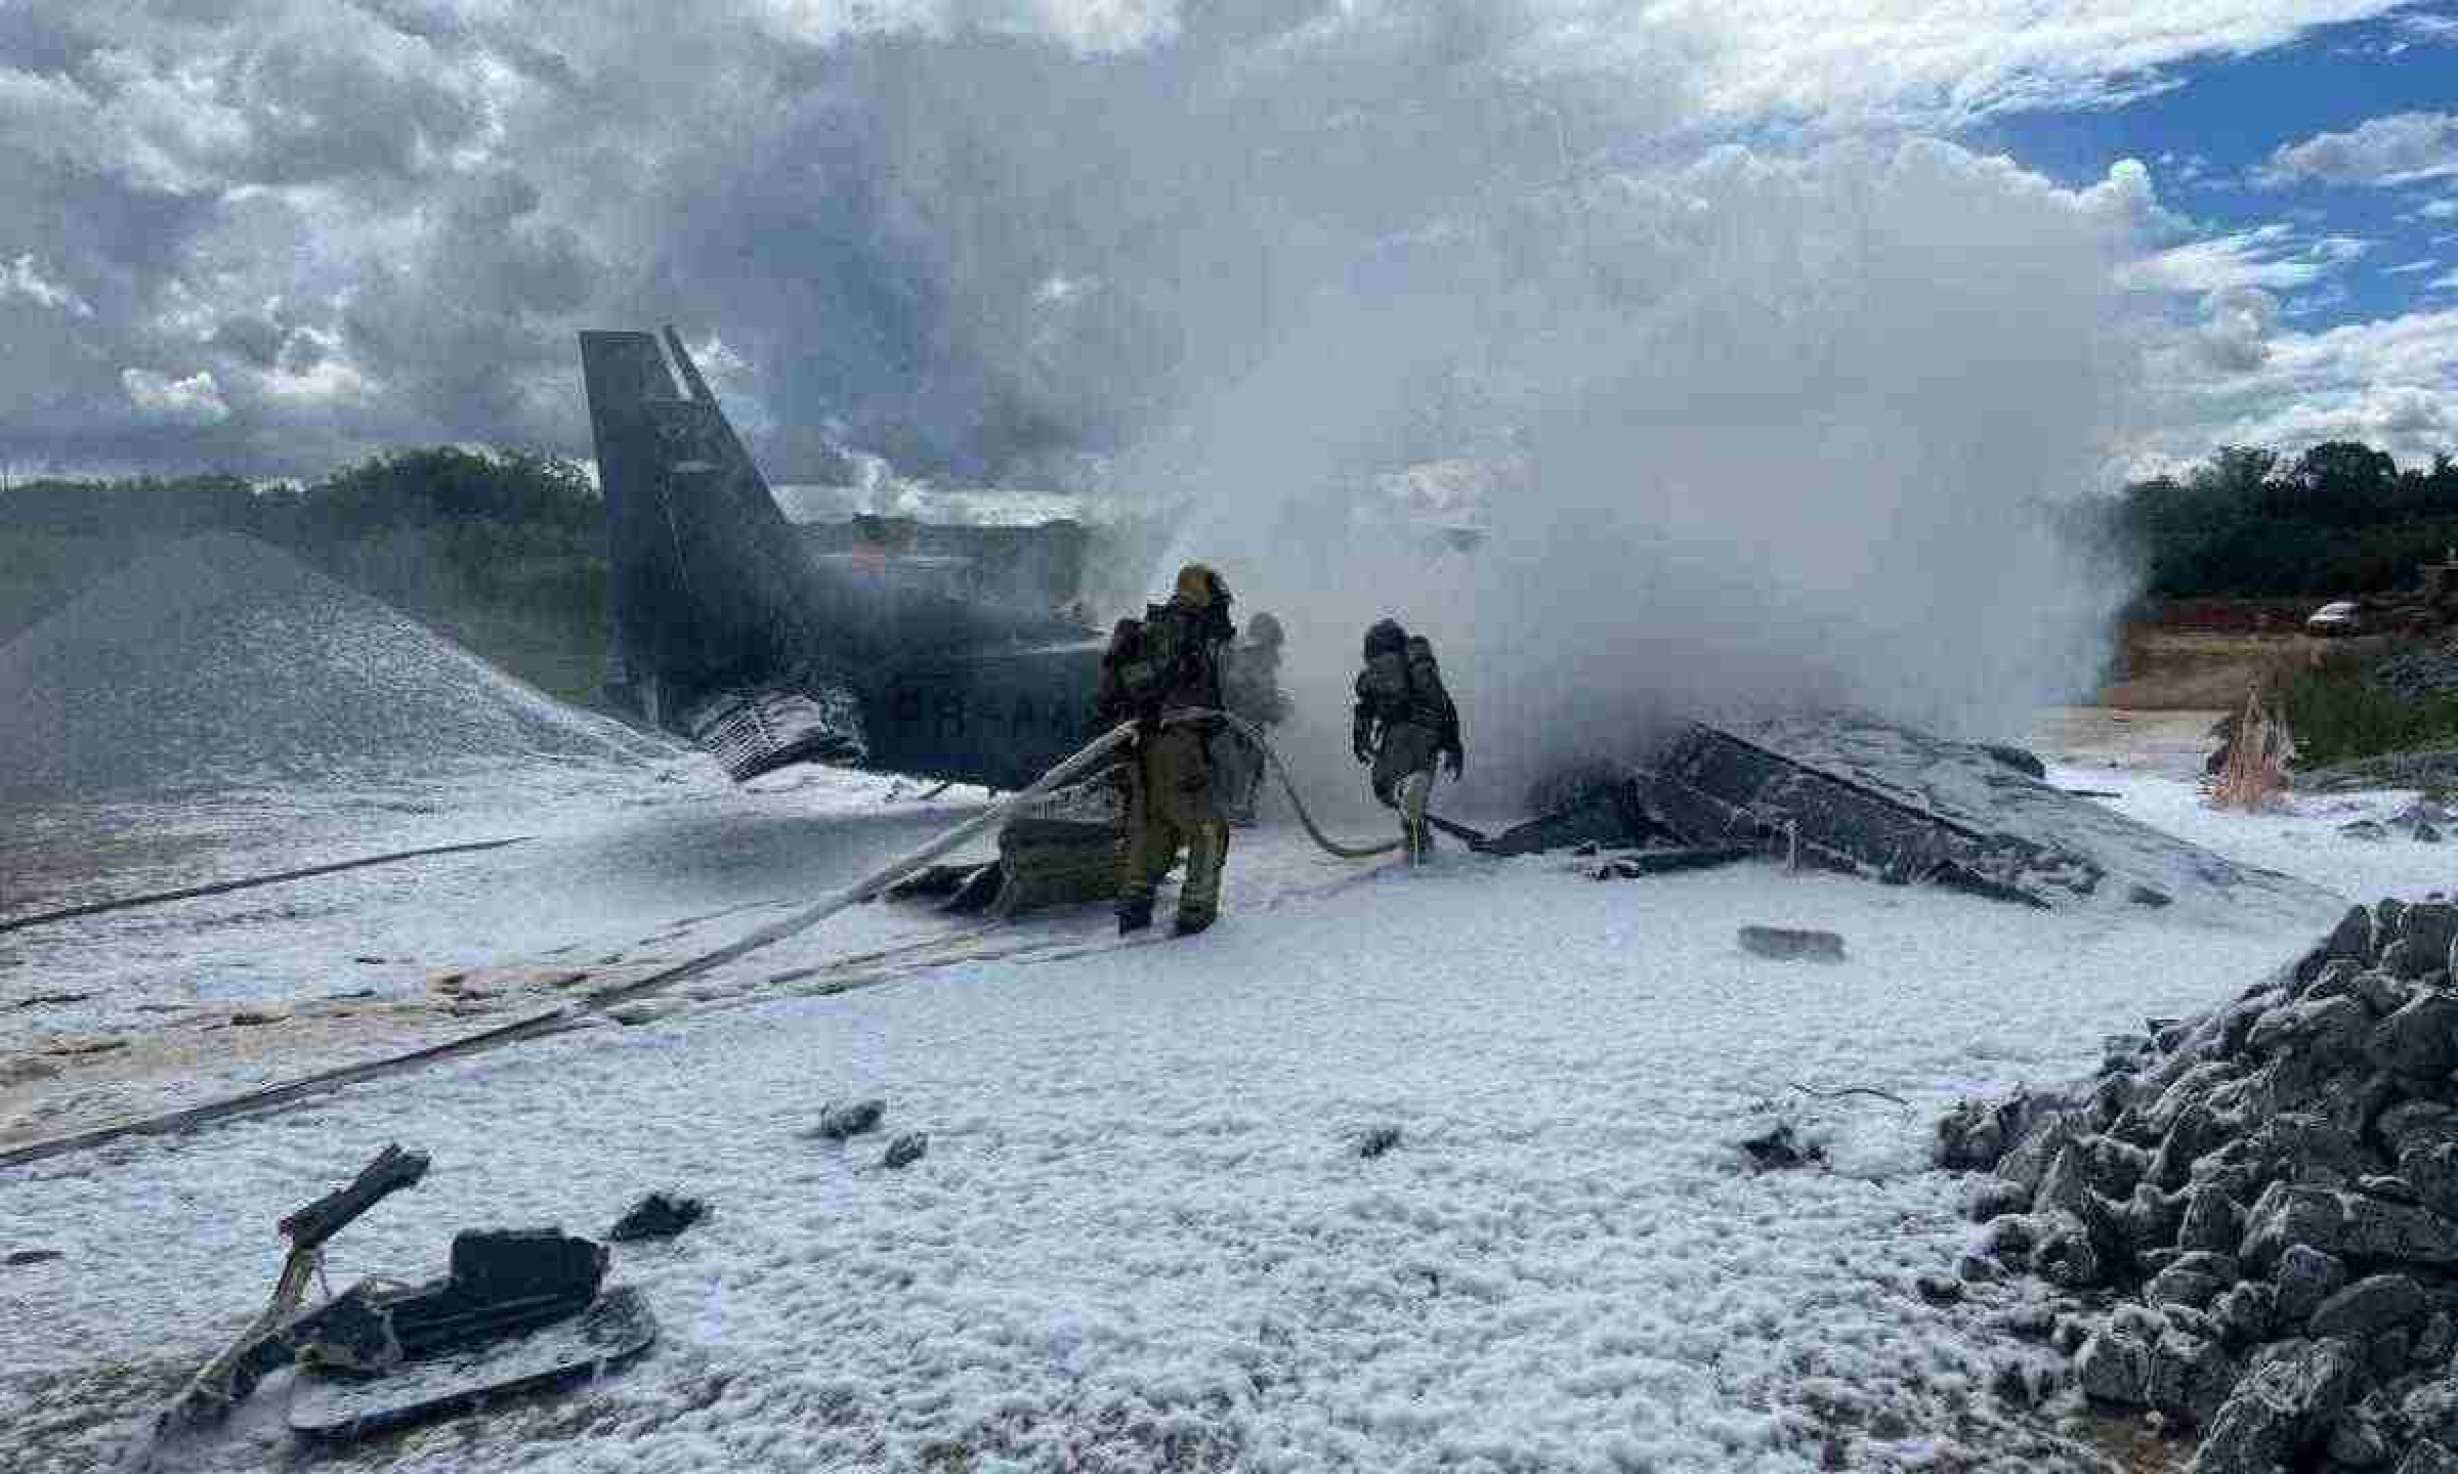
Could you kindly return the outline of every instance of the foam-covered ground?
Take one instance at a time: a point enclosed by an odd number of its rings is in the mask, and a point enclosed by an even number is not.
[[[310,786],[221,794],[208,803],[124,800],[17,813],[0,855],[24,873],[61,874],[54,857],[82,859],[86,868],[46,900],[67,906],[439,845],[517,837],[511,847],[443,855],[47,923],[8,934],[0,966],[0,1144],[82,1129],[464,1034],[642,975],[868,872],[980,807],[978,788],[921,800],[921,785],[880,776],[805,768],[735,789],[708,763],[684,759],[652,768],[507,765],[438,783],[362,791]],[[829,941],[851,951],[938,933],[932,917],[869,907],[829,930]]]
[[[2344,832],[2358,820],[2388,820],[2419,798],[2415,792],[2388,790],[2327,794],[2286,794],[2273,809],[2257,814],[2214,809],[2205,800],[2199,783],[2206,743],[2189,739],[2207,714],[2156,713],[2114,727],[2103,721],[2087,732],[2064,722],[2058,729],[2078,739],[2068,749],[2043,748],[2052,756],[2051,783],[2096,795],[2107,808],[2244,864],[2296,877],[2351,901],[2366,902],[2387,895],[2418,896],[2436,891],[2458,892],[2458,834],[2438,844],[2421,843],[2400,832],[2374,839]]]
[[[1117,947],[1096,912],[981,934],[910,908],[869,907],[704,979],[677,1010],[635,1028],[608,1024],[347,1091],[296,1111],[0,1172],[0,1250],[55,1249],[62,1258],[0,1268],[0,1406],[0,1467],[89,1468],[260,1302],[279,1259],[272,1219],[336,1183],[388,1139],[433,1152],[435,1172],[336,1241],[334,1274],[432,1272],[458,1226],[549,1222],[599,1232],[641,1191],[668,1186],[708,1197],[717,1217],[670,1246],[620,1250],[619,1275],[644,1286],[666,1329],[650,1359],[589,1389],[441,1425],[342,1456],[343,1468],[669,1471],[761,1467],[1798,1469],[1978,1461],[2006,1468],[2076,1467],[2084,1456],[1986,1394],[1999,1363],[2036,1353],[1911,1289],[1964,1243],[1955,1182],[1923,1168],[1931,1121],[1955,1095],[2086,1072],[2103,1033],[2229,995],[2329,923],[2328,907],[2088,907],[2054,913],[1762,867],[1599,884],[1559,860],[1448,860],[1420,874],[1337,864],[1271,828],[1238,836],[1224,923],[1201,938]],[[2158,773],[2060,767],[2055,774],[2228,854],[2355,896],[2441,889],[2440,851],[2406,841],[2330,846],[2339,815],[2217,816]],[[569,852],[521,846],[436,896],[439,917],[493,889],[590,940],[649,935],[681,906],[554,916],[550,882]],[[860,780],[833,778],[781,794],[687,797],[630,820],[660,832],[727,834],[763,804],[810,806],[794,844],[825,852]],[[884,1097],[890,1129],[929,1132],[929,1156],[901,1173],[879,1167],[880,1137],[837,1148],[798,1136],[829,1099]],[[176,1455],[195,1468],[287,1464],[275,1384],[222,1440]],[[1843,965],[1773,964],[1738,951],[1737,926],[1830,926],[1848,939]],[[1834,1171],[1752,1174],[1735,1143],[1781,1116],[1829,1148]],[[326,943],[271,906],[231,929],[304,962]],[[706,898],[764,899],[772,853],[726,873],[714,840]],[[720,940],[766,918],[756,910],[697,922],[674,946]],[[1372,1162],[1354,1155],[1361,1133],[1389,1124],[1401,1144]],[[1904,1099],[1814,1099],[1793,1088],[1877,1087]],[[561,844],[601,833],[567,809]],[[835,997],[792,995],[845,980],[873,984]],[[859,959],[904,944],[900,965]]]
[[[1822,1403],[1890,1408],[1903,1435],[1928,1443],[1988,1381],[1991,1345],[1910,1290],[1961,1241],[1953,1183],[1921,1170],[1930,1118],[1955,1092],[2083,1070],[2111,1023],[2203,1002],[2274,960],[2304,928],[2208,928],[2052,914],[1759,869],[1610,885],[1526,861],[1375,878],[1231,921],[1197,941],[964,966],[838,999],[762,1003],[541,1044],[197,1138],[15,1172],[5,1195],[14,1233],[69,1257],[10,1274],[25,1308],[0,1351],[16,1384],[109,1347],[167,1373],[244,1313],[274,1263],[267,1219],[396,1137],[436,1153],[436,1176],[348,1235],[350,1269],[431,1267],[453,1227],[480,1221],[604,1226],[634,1193],[670,1184],[710,1198],[720,1217],[671,1248],[624,1254],[669,1328],[654,1359],[574,1400],[424,1435],[373,1460],[389,1467],[741,1468],[779,1459],[916,1468],[957,1447],[1062,1468],[1072,1447],[1133,1467],[1506,1466],[1814,1467],[1826,1439],[1868,1436]],[[931,1155],[899,1175],[876,1168],[877,1140],[840,1150],[797,1138],[828,1099],[881,1094],[893,1127],[931,1132]],[[1768,1120],[1770,1101],[1833,1137],[1836,1173],[1749,1175],[1733,1143]],[[1769,964],[1740,954],[1733,930],[1753,921],[1836,927],[1853,950],[1843,967]],[[1803,1101],[1794,1085],[1883,1087],[1913,1103]],[[1396,1124],[1402,1145],[1373,1163],[1353,1156],[1360,1132]],[[166,1223],[140,1264],[111,1251],[131,1227]]]
[[[608,719],[555,702],[409,617],[322,575],[279,549],[236,533],[215,533],[159,545],[0,647],[0,793],[13,807],[123,793],[196,794],[352,777],[374,782],[411,769],[432,775],[467,768],[480,773],[512,757],[544,764],[624,764],[670,757],[671,749]]]

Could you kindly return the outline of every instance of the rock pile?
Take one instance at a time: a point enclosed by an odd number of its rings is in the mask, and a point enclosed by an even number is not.
[[[2452,822],[2452,815],[2446,807],[2429,799],[2417,799],[2384,819],[2362,819],[2340,826],[2339,832],[2349,837],[2377,842],[2401,835],[2418,843],[2440,843],[2443,837],[2442,830]]]
[[[2069,1092],[1961,1105],[1940,1124],[1940,1164],[1987,1173],[1972,1201],[1984,1228],[1962,1272],[1977,1281],[2010,1269],[2043,1277],[2064,1294],[2064,1314],[2029,1319],[2069,1355],[2082,1392],[2100,1403],[2157,1410],[2173,1425],[2199,1428],[2198,1474],[2244,1474],[2275,1469],[2458,1471],[2458,987],[2452,985],[2458,904],[2385,902],[2353,910],[2306,956],[2227,1004],[2191,1021],[2153,1020],[2146,1034],[2113,1038],[2097,1080]]]
[[[2458,641],[2444,640],[2436,643],[2411,645],[2383,659],[2371,672],[2373,682],[2405,700],[2417,701],[2458,690]]]

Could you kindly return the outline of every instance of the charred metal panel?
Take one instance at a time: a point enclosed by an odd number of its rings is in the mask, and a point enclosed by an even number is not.
[[[919,773],[963,772],[992,787],[1023,788],[1096,736],[1095,713],[1102,642],[1087,640],[1073,645],[911,661],[862,686],[866,739],[884,767]]]
[[[866,755],[860,701],[848,688],[811,682],[801,689],[725,690],[713,695],[684,719],[693,741],[711,754],[737,783],[796,762],[859,763]]]
[[[818,562],[838,564],[881,580],[902,580],[949,595],[1009,605],[1021,610],[1054,610],[1074,599],[1081,587],[1092,536],[1084,525],[1066,520],[1029,525],[937,525],[906,518],[862,514],[840,522],[803,522],[795,528],[805,550]]]
[[[1916,806],[1846,774],[1824,770],[1719,729],[1698,725],[1665,758],[1650,787],[1649,798],[1656,810],[1696,843],[1747,844],[1806,863],[1898,883],[1929,882],[2035,906],[2047,906],[2050,894],[2088,895],[2100,881],[2102,869],[2089,859],[2011,834],[1985,831]]]
[[[1660,844],[1680,844],[1684,837],[1651,813],[1638,781],[1627,779],[1597,786],[1572,803],[1495,835],[1479,847],[1483,853],[1507,857],[1592,844],[1607,848]]]

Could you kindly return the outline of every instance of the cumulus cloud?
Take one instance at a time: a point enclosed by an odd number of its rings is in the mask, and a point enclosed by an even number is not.
[[[89,316],[32,326],[0,376],[0,425],[56,461],[162,456],[302,471],[373,442],[444,438],[585,445],[570,341],[576,326],[676,319],[738,347],[776,428],[762,444],[796,471],[834,463],[846,439],[941,475],[1063,475],[1170,422],[1270,339],[1315,289],[1497,197],[1603,195],[1615,174],[1676,166],[1722,136],[1952,125],[2013,108],[2072,105],[2158,87],[2180,61],[2256,51],[2389,8],[2389,0],[2198,0],[2161,12],[2105,0],[1975,0],[1949,17],[1907,0],[1800,7],[1766,0],[1632,7],[1586,0],[709,0],[678,26],[669,7],[574,0],[230,0],[181,8],[22,0],[0,8],[0,194],[16,207],[0,262],[28,256],[51,284],[70,261]],[[200,361],[231,412],[193,442],[126,441],[116,364]]]
[[[2315,285],[2362,257],[2372,244],[2362,239],[2333,235],[2307,238],[2288,222],[2274,222],[2245,230],[2184,242],[2127,264],[2121,275],[2127,285],[2148,290],[2200,294],[2242,286],[2283,292]]]
[[[2348,131],[2323,133],[2279,148],[2256,176],[2258,182],[2275,186],[2308,181],[2343,185],[2390,186],[2458,175],[2458,113],[2408,112],[2373,118]]]
[[[2281,328],[2368,247],[2282,223],[2193,241],[2134,162],[2081,190],[1904,130],[2142,94],[2190,59],[2257,51],[2386,4],[1975,0],[1965,5],[1563,0],[710,0],[679,26],[668,7],[580,0],[228,0],[187,11],[26,0],[0,11],[0,194],[18,205],[0,256],[54,291],[71,261],[84,316],[5,287],[14,352],[0,363],[0,427],[55,460],[305,471],[386,441],[495,441],[586,450],[573,329],[681,323],[778,480],[828,476],[881,451],[900,469],[949,478],[1163,487],[1194,502],[1187,543],[1239,566],[1249,598],[1338,631],[1395,597],[1485,672],[1473,720],[1530,756],[1593,737],[1574,712],[1640,719],[1660,703],[1829,696],[1981,729],[2084,676],[2112,590],[2049,534],[2043,513],[2135,440],[2163,452],[2364,425],[2403,450],[2448,441],[2449,323],[2401,320],[2348,338]],[[1389,567],[1351,489],[1401,466],[1488,466],[1492,557],[1432,575]],[[2144,326],[2142,299],[2176,309],[2171,327]]]
[[[2265,445],[2292,452],[2323,440],[2349,438],[2367,441],[2412,464],[2458,450],[2458,310],[2426,308],[2397,316],[2307,332],[2273,332],[2266,337],[2267,354],[2254,370],[2216,377],[2190,348],[2173,345],[2154,355],[2149,410],[2125,469],[2136,474],[2197,459],[2219,444]],[[2458,286],[2458,272],[2441,280]]]
[[[2395,17],[2395,28],[2401,36],[2414,43],[2437,45],[2458,45],[2458,16],[2424,12],[2408,12]]]
[[[2104,106],[2162,90],[2182,62],[2247,55],[2288,43],[2320,27],[2375,17],[2398,9],[2395,0],[2251,0],[2183,0],[2153,7],[2120,0],[1972,0],[1951,7],[1907,0],[1693,0],[1637,8],[1600,0],[1560,0],[1544,7],[1552,56],[1617,56],[1671,46],[1693,56],[1707,104],[1725,117],[1781,115],[1946,127],[2007,111]]]
[[[218,424],[231,415],[212,373],[203,370],[177,380],[157,371],[132,367],[123,370],[120,377],[127,398],[144,419],[199,426]]]
[[[30,253],[21,253],[12,260],[0,260],[0,301],[13,300],[29,303],[40,308],[64,312],[74,317],[89,318],[94,314],[91,305],[70,288],[48,277]]]
[[[2280,316],[2276,297],[2258,287],[2239,284],[2212,290],[2203,299],[2197,340],[2204,362],[2221,373],[2244,373],[2261,367],[2269,358],[2269,338]]]

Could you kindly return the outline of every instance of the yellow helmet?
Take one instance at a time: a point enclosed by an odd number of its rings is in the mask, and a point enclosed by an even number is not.
[[[1226,603],[1229,599],[1229,591],[1217,572],[1206,564],[1190,562],[1182,567],[1177,574],[1174,598],[1195,608],[1210,608],[1215,602]]]

